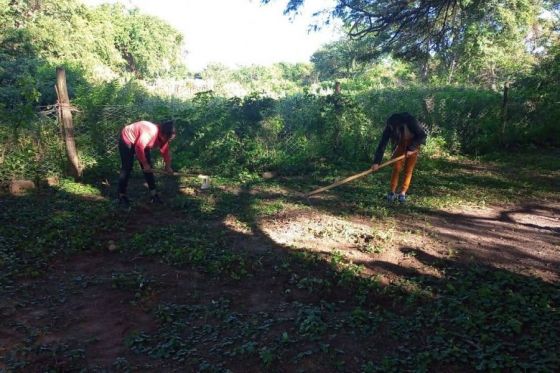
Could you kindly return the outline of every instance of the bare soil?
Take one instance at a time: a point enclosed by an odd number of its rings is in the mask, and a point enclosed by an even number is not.
[[[120,357],[140,370],[158,371],[178,366],[133,353],[126,344],[126,337],[138,331],[153,333],[162,325],[153,315],[153,307],[160,303],[206,304],[221,298],[232,299],[231,311],[245,316],[264,312],[277,319],[295,317],[287,306],[293,302],[319,301],[321,296],[308,293],[293,286],[293,277],[275,274],[272,269],[283,264],[289,251],[310,251],[320,254],[327,262],[335,253],[348,262],[363,266],[362,276],[377,276],[384,285],[398,281],[401,275],[411,272],[441,277],[440,269],[430,263],[438,258],[458,260],[468,265],[482,263],[523,275],[536,277],[549,283],[557,283],[560,279],[560,202],[541,201],[512,206],[498,206],[432,211],[412,216],[403,214],[394,219],[381,222],[362,216],[338,216],[312,209],[287,209],[261,219],[253,226],[230,214],[214,222],[216,230],[226,232],[233,250],[245,251],[261,267],[247,280],[233,281],[226,277],[210,277],[205,272],[190,268],[179,268],[160,262],[157,257],[142,257],[131,251],[121,251],[119,244],[148,225],[190,223],[181,216],[168,209],[137,208],[129,215],[125,230],[99,236],[105,249],[87,251],[74,256],[55,260],[44,277],[21,282],[10,298],[0,300],[1,317],[18,327],[0,330],[0,356],[20,346],[36,346],[35,350],[13,357],[29,362],[24,371],[42,371],[45,366],[71,371],[74,365],[92,368],[113,368]],[[115,287],[114,273],[138,273],[150,281],[144,289],[131,289]],[[348,354],[376,354],[347,336],[339,335],[328,342],[343,347]],[[231,358],[229,368],[235,371],[260,371],[258,357]],[[314,372],[323,370],[322,363],[305,358],[297,363],[287,363],[278,370],[289,371],[307,367]],[[279,322],[262,338],[271,340],[284,330],[294,334],[293,326]],[[212,360],[211,344],[200,344],[198,353]],[[116,243],[117,251],[108,252],[109,240]],[[430,260],[415,255],[419,251],[427,254]],[[321,269],[309,276],[322,277]],[[35,340],[26,342],[31,330]],[[54,351],[64,345],[64,351]]]

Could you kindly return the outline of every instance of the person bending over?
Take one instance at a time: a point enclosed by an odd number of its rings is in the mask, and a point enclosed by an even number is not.
[[[413,171],[417,161],[418,153],[421,144],[425,144],[427,135],[416,119],[409,113],[405,112],[401,113],[393,113],[387,120],[386,125],[376,151],[372,167],[373,172],[377,170],[382,159],[389,140],[391,140],[393,147],[392,159],[405,154],[406,158],[394,163],[390,185],[390,191],[387,196],[388,202],[394,202],[397,198],[399,202],[406,202],[406,194],[410,186]],[[400,175],[404,165],[405,170],[404,177],[399,194],[397,196],[397,191]]]
[[[128,182],[133,166],[135,155],[139,162],[150,191],[151,199],[152,203],[162,203],[156,189],[155,179],[152,167],[150,152],[152,148],[159,148],[165,163],[165,172],[172,173],[171,162],[171,156],[169,146],[170,141],[175,137],[175,130],[173,121],[166,121],[160,124],[155,124],[148,121],[138,121],[124,127],[120,134],[118,144],[121,161],[121,167],[118,186],[119,204],[128,207],[130,202],[127,196],[127,188]]]

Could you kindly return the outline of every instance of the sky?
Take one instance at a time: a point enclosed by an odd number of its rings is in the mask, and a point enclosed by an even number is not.
[[[85,4],[94,5],[118,2],[140,9],[142,13],[153,15],[165,20],[184,35],[185,61],[190,71],[201,71],[208,63],[221,63],[232,68],[244,65],[269,65],[276,62],[309,62],[310,56],[324,44],[339,38],[340,34],[335,26],[325,26],[318,32],[308,31],[309,25],[314,22],[312,13],[332,4],[334,0],[306,0],[305,6],[293,20],[282,13],[288,0],[272,0],[268,5],[261,5],[260,0],[82,0]]]

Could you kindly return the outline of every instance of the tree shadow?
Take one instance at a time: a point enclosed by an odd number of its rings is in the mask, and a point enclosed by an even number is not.
[[[250,253],[249,257],[255,258],[271,253],[291,258],[303,265],[287,277],[276,276],[249,287],[254,294],[264,290],[278,293],[278,282],[283,283],[296,272],[303,278],[310,273],[320,274],[331,281],[338,281],[339,289],[309,294],[276,294],[285,304],[296,301],[309,304],[319,301],[348,302],[350,307],[360,306],[369,309],[380,306],[390,313],[394,312],[399,315],[389,321],[408,333],[404,341],[392,340],[390,331],[384,328],[378,336],[386,339],[387,346],[398,346],[397,352],[390,352],[386,349],[372,350],[372,357],[381,351],[390,356],[391,364],[402,367],[407,364],[401,351],[412,351],[414,364],[425,364],[432,367],[444,367],[450,365],[436,361],[434,348],[439,351],[449,347],[450,343],[461,348],[445,358],[460,371],[467,367],[493,366],[492,357],[503,355],[509,362],[520,363],[531,349],[529,344],[511,342],[510,337],[518,334],[528,333],[549,347],[539,352],[544,359],[556,359],[556,354],[549,349],[554,345],[554,338],[539,334],[537,325],[541,321],[552,322],[554,316],[546,302],[540,305],[536,316],[524,317],[531,307],[523,300],[512,297],[510,290],[523,294],[522,297],[531,297],[537,292],[549,301],[558,302],[554,294],[556,287],[539,279],[473,261],[466,262],[439,258],[413,248],[401,248],[402,252],[417,259],[423,266],[436,267],[444,276],[440,278],[424,274],[417,269],[409,268],[391,263],[373,261],[360,263],[378,274],[380,269],[395,274],[398,279],[380,291],[367,292],[367,301],[361,302],[356,299],[363,279],[358,273],[351,274],[352,281],[341,286],[342,271],[333,266],[329,256],[316,258],[311,272],[293,247],[280,244],[269,237],[259,225],[259,217],[252,206],[261,198],[273,198],[277,195],[252,190],[251,184],[247,184],[236,193],[222,195],[217,204],[225,207],[217,207],[212,215],[213,220],[223,222],[226,215],[233,214],[251,228],[248,233],[235,232],[226,224],[218,223],[217,229],[226,232],[229,239],[242,244],[237,248]],[[247,312],[254,306],[272,312],[270,305],[264,306],[260,303],[264,301],[276,304],[278,297],[273,300],[261,292],[260,296],[251,296],[248,304],[240,300],[237,305]],[[464,318],[480,317],[481,313],[491,313],[471,325],[463,325],[465,321],[456,315],[456,310]],[[247,245],[249,236],[258,238],[258,245],[267,250],[255,250],[254,245]],[[496,308],[499,304],[507,316],[502,321],[496,313]],[[486,356],[480,352],[497,349],[494,354]],[[345,288],[351,291],[353,296],[339,292]],[[358,346],[346,346],[352,350],[359,354]],[[464,292],[456,294],[455,289],[460,289]],[[273,266],[274,260],[265,263]]]
[[[511,223],[523,225],[523,226],[540,230],[546,230],[560,234],[560,224],[557,223],[560,219],[560,206],[554,205],[553,206],[549,205],[532,203],[528,203],[521,206],[500,212],[499,215],[498,220]],[[516,218],[516,215],[540,215],[551,225],[541,224],[539,225],[527,222],[527,219],[522,219]],[[553,216],[546,216],[547,213]],[[556,223],[557,226],[552,225]]]
[[[457,255],[464,260],[475,258],[485,263],[500,266],[504,265],[511,269],[516,268],[525,270],[537,269],[541,274],[550,279],[557,278],[560,264],[555,248],[560,244],[560,238],[558,234],[558,222],[554,216],[558,216],[560,210],[558,206],[545,205],[533,203],[520,208],[507,209],[507,207],[482,210],[473,210],[466,212],[453,212],[421,208],[416,209],[425,220],[409,218],[401,220],[401,228],[405,230],[420,231],[437,237],[447,249],[459,251]],[[429,227],[425,226],[428,221]]]
[[[415,368],[422,366],[432,369],[450,369],[454,371],[468,371],[472,369],[490,369],[497,366],[512,367],[522,363],[526,356],[533,355],[530,359],[557,361],[554,365],[558,364],[558,353],[554,347],[560,326],[556,312],[549,305],[559,303],[558,287],[533,277],[519,274],[475,261],[466,262],[436,257],[418,248],[400,247],[401,252],[413,257],[423,266],[435,268],[440,275],[429,275],[417,269],[383,261],[373,260],[361,263],[370,269],[390,272],[399,278],[398,291],[408,290],[407,298],[420,300],[402,314],[401,321],[408,334],[397,351],[390,353],[391,359],[398,355],[402,359],[410,352],[416,362]],[[431,361],[427,366],[423,360],[423,353],[432,358],[434,350],[444,358],[440,361]],[[542,347],[534,351],[529,340],[539,340]],[[526,303],[527,299],[535,297],[535,302]],[[409,344],[415,347],[406,349]]]
[[[12,367],[13,357],[30,364],[26,367],[74,369],[96,366],[109,369],[116,363],[141,369],[201,369],[204,365],[214,369],[267,370],[275,363],[280,371],[294,371],[303,366],[315,371],[364,370],[379,366],[381,370],[448,369],[455,371],[520,367],[555,369],[559,364],[554,347],[558,337],[557,287],[539,279],[481,263],[437,258],[420,249],[404,247],[400,250],[417,261],[418,269],[374,259],[353,263],[276,242],[262,227],[261,220],[276,213],[268,204],[279,199],[300,207],[306,199],[289,186],[279,192],[265,190],[260,183],[247,183],[236,189],[220,187],[200,192],[198,178],[158,177],[167,204],[160,208],[149,205],[140,174],[131,181],[131,195],[138,198],[131,211],[118,210],[101,192],[98,199],[75,192],[76,184],[48,189],[42,195],[3,199],[2,240],[14,248],[9,255],[21,256],[22,269],[39,259],[42,269],[36,274],[26,272],[1,288],[1,310],[6,316],[1,325],[5,357],[1,362]],[[472,232],[486,229],[485,220],[428,210],[435,217],[460,220],[471,219]],[[383,285],[374,277],[365,277],[351,264],[360,264],[375,274],[393,273],[393,282]],[[319,200],[312,205],[320,212],[340,215],[335,202]],[[147,294],[138,286],[125,285],[131,280],[153,285]],[[99,313],[88,313],[84,304],[94,298]],[[113,253],[105,251],[111,239],[123,250]],[[94,323],[117,334],[99,334],[99,329],[88,329]],[[434,268],[440,276],[426,274],[422,267]],[[28,351],[25,356],[16,346],[20,342]],[[241,224],[240,228],[231,223],[231,217]],[[30,338],[35,332],[46,337]]]

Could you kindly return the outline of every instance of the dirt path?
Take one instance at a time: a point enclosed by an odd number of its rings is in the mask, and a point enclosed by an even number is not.
[[[518,206],[493,206],[444,211],[425,210],[421,215],[400,215],[393,221],[381,223],[358,216],[347,218],[307,211],[288,211],[261,222],[262,230],[277,242],[302,249],[309,249],[326,254],[332,254],[333,249],[341,251],[353,262],[365,265],[373,274],[379,271],[386,272],[381,264],[413,268],[417,270],[432,272],[429,267],[424,268],[409,254],[412,249],[418,249],[441,258],[453,258],[467,262],[478,262],[510,270],[517,273],[538,277],[549,282],[560,281],[560,203],[530,203]]]
[[[155,257],[141,257],[130,251],[91,251],[53,262],[47,277],[22,283],[12,293],[12,298],[1,300],[0,312],[12,328],[0,331],[0,354],[14,354],[6,360],[28,360],[27,370],[34,371],[46,366],[63,369],[86,366],[90,368],[118,367],[123,361],[140,369],[156,370],[178,365],[132,353],[127,343],[135,333],[156,334],[166,323],[154,316],[154,309],[161,304],[184,304],[197,309],[219,305],[222,299],[231,299],[225,307],[244,325],[252,323],[268,325],[257,339],[260,344],[273,341],[282,333],[297,334],[292,323],[298,316],[288,306],[322,299],[320,295],[310,294],[294,284],[301,284],[302,275],[289,275],[276,268],[285,265],[286,251],[307,251],[316,253],[327,262],[337,260],[361,266],[362,275],[378,277],[382,284],[396,283],[403,274],[414,273],[442,277],[441,268],[432,264],[434,260],[457,260],[472,264],[483,263],[523,275],[536,277],[550,283],[558,282],[560,271],[560,203],[531,203],[514,207],[499,206],[448,211],[426,211],[422,214],[404,215],[381,222],[361,216],[340,217],[310,209],[290,209],[261,219],[251,228],[230,214],[215,223],[217,228],[227,231],[226,237],[232,249],[244,251],[259,267],[247,281],[235,282],[228,278],[210,277],[203,271],[179,268],[162,263]],[[140,223],[169,224],[168,213],[139,209],[123,232],[101,238],[118,242],[137,231]],[[363,347],[348,335],[331,338],[330,344],[343,344],[346,350],[359,356],[376,353],[374,347]],[[228,368],[250,372],[262,363],[262,355],[230,359]],[[217,340],[197,340],[197,361],[211,361]],[[320,286],[321,270],[307,275],[313,286]],[[304,358],[284,366],[287,371],[306,365]],[[322,369],[322,361],[308,360],[312,369]],[[177,215],[170,220],[176,224],[190,224]],[[433,259],[426,260],[416,253],[425,253]]]
[[[455,256],[460,260],[472,263],[478,262],[509,270],[516,273],[537,277],[549,282],[558,282],[560,273],[560,204],[551,202],[539,203],[534,202],[516,206],[494,206],[483,208],[432,212],[425,215],[425,222],[408,219],[404,225],[410,229],[424,230],[434,235],[440,243],[434,245],[440,253],[447,253]]]

